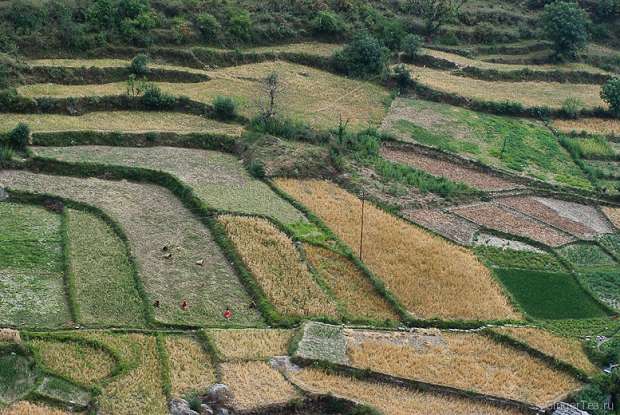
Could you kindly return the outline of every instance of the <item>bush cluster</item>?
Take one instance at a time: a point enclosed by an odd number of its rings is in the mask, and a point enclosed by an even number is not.
[[[156,85],[151,83],[147,83],[144,87],[141,99],[144,106],[149,109],[156,110],[170,109],[174,107],[176,103],[176,98],[172,95],[168,94],[164,92]]]
[[[225,120],[235,118],[237,109],[236,104],[232,98],[228,97],[218,96],[213,100],[213,107],[215,115],[219,118]]]
[[[370,77],[384,74],[386,70],[389,52],[375,37],[367,34],[362,34],[356,36],[352,41],[341,50],[335,52],[332,58],[334,66],[337,70],[347,75],[359,77]]]

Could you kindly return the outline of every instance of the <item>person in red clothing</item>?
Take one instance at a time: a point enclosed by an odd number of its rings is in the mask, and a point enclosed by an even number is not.
[[[227,307],[223,314],[223,315],[228,321],[231,317],[232,319],[232,310],[231,312],[230,307]]]

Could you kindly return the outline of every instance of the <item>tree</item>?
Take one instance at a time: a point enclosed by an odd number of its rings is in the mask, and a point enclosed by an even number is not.
[[[542,25],[548,39],[554,43],[555,54],[560,60],[576,58],[577,52],[586,45],[589,37],[588,29],[589,21],[587,13],[576,3],[569,1],[558,0],[545,6],[542,18]]]
[[[259,100],[259,106],[262,118],[267,119],[275,118],[277,111],[277,101],[278,97],[283,90],[283,86],[280,81],[279,76],[276,72],[272,72],[262,81],[262,88],[266,97],[266,100]]]
[[[373,75],[379,75],[385,72],[389,55],[389,50],[382,46],[378,40],[372,36],[367,34],[360,34],[341,50],[337,51],[332,57],[334,65],[337,70],[346,74],[361,77],[367,77]]]
[[[28,125],[24,123],[20,123],[9,133],[9,142],[10,146],[16,150],[24,150],[31,140],[31,131]]]
[[[149,63],[149,59],[147,55],[143,54],[138,54],[132,59],[130,68],[132,73],[136,75],[146,75],[149,71],[148,65]]]
[[[420,36],[413,34],[409,34],[403,38],[401,42],[400,48],[403,53],[410,58],[415,57],[419,50],[422,44],[422,40]]]
[[[614,77],[607,82],[601,89],[601,97],[604,101],[608,103],[611,111],[616,117],[620,117],[620,78]]]
[[[458,16],[461,8],[466,2],[468,0],[408,0],[409,4],[409,8],[412,13],[420,17],[424,20],[426,33],[429,37],[435,35],[443,25]]]

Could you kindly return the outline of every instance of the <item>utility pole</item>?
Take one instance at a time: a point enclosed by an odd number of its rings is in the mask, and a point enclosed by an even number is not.
[[[363,260],[363,244],[364,222],[364,216],[365,198],[365,194],[363,190],[361,193],[361,226],[360,235],[359,250],[359,254],[360,260]]]

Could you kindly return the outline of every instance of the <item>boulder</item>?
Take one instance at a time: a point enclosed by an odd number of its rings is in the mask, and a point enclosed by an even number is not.
[[[201,410],[200,415],[214,415],[214,413],[213,409],[209,406],[205,404],[202,404],[201,406]]]
[[[201,415],[194,411],[190,408],[189,404],[186,400],[180,399],[172,399],[169,404],[169,410],[171,415]]]
[[[234,395],[228,386],[223,384],[213,384],[209,389],[206,396],[206,403],[213,406],[220,407],[226,407],[231,406],[234,399]]]
[[[7,200],[9,196],[8,194],[3,187],[0,187],[0,202],[3,201]]]

